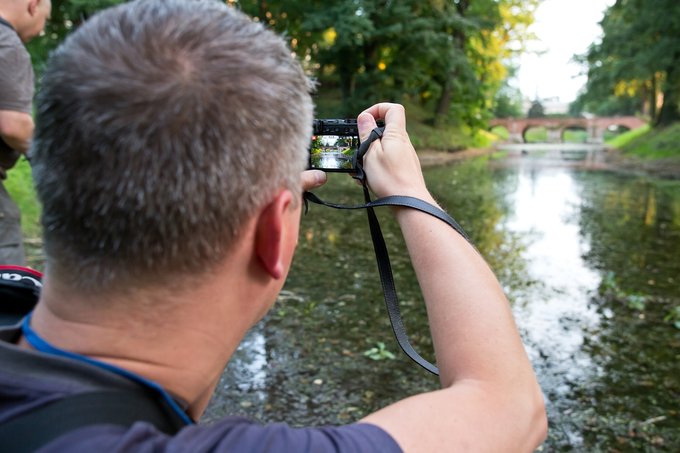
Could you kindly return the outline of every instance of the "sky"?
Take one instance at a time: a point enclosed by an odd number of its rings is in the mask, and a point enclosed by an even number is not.
[[[539,6],[535,14],[535,21],[530,29],[538,39],[529,43],[527,47],[529,51],[519,58],[519,71],[513,84],[519,88],[524,96],[533,99],[537,96],[541,99],[558,97],[560,102],[572,102],[588,79],[585,75],[578,75],[585,70],[572,61],[573,55],[585,53],[590,44],[601,37],[601,29],[599,24],[607,7],[612,5],[615,0],[544,0]]]

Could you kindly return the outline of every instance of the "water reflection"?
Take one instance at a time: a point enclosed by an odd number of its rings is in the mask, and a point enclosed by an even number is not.
[[[589,355],[582,351],[585,331],[597,331],[599,317],[595,309],[589,305],[590,294],[597,289],[600,281],[599,274],[588,267],[583,258],[589,247],[580,234],[580,203],[581,189],[568,170],[563,168],[545,168],[540,170],[533,166],[520,166],[514,172],[517,179],[516,191],[506,195],[511,204],[511,213],[504,221],[504,228],[521,235],[526,246],[523,256],[527,263],[527,277],[539,283],[530,287],[522,294],[516,294],[514,298],[514,310],[518,325],[523,333],[530,357],[535,366],[541,366],[540,379],[547,398],[549,415],[553,428],[557,428],[570,445],[582,442],[577,431],[568,429],[564,421],[562,401],[576,383],[587,381],[596,372]]]
[[[680,268],[680,183],[578,170],[573,159],[561,159],[559,151],[545,158],[515,153],[498,160],[477,160],[429,170],[425,174],[433,194],[466,230],[499,277],[513,305],[516,318],[547,399],[551,430],[543,451],[680,451],[680,417],[677,403],[680,392],[680,331],[664,320],[672,306],[680,305],[678,286]],[[286,420],[294,426],[349,422],[412,393],[438,388],[438,382],[399,353],[388,325],[365,216],[362,212],[343,212],[315,206],[302,222],[298,252],[284,292],[271,313],[252,330],[226,371],[205,419],[240,413],[267,422]],[[426,318],[418,286],[396,224],[383,210],[379,215],[390,253],[405,323],[415,347],[429,360],[432,353]],[[351,204],[361,202],[361,192],[350,178],[332,174],[330,185],[317,193],[328,200]],[[381,342],[398,357],[394,360],[372,361],[362,353]]]

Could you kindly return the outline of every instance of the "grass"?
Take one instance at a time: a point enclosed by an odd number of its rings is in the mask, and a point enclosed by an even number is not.
[[[611,139],[606,141],[606,145],[616,148],[621,148],[637,138],[642,136],[649,132],[651,128],[648,124],[639,128],[631,130],[616,136]]]
[[[525,135],[525,139],[527,143],[538,143],[536,142],[544,143],[548,141],[548,136],[546,127],[531,127],[526,131]]]
[[[620,147],[626,155],[650,160],[671,158],[680,159],[680,122],[660,129],[652,129],[647,131],[641,132],[634,136],[626,138],[624,142]]]
[[[26,238],[33,239],[40,237],[41,233],[40,220],[40,205],[37,199],[32,179],[31,169],[27,160],[22,158],[13,169],[9,170],[7,180],[3,181],[5,187],[21,211],[21,221],[23,233]]]
[[[586,143],[589,136],[587,131],[579,129],[565,129],[563,135],[563,141],[566,143]]]
[[[30,165],[26,159],[22,158],[15,167],[7,172],[8,177],[3,183],[8,192],[19,208],[21,215],[21,221],[27,265],[32,268],[40,271],[44,271],[44,252],[42,248],[40,217],[41,213],[41,208],[34,189]]]

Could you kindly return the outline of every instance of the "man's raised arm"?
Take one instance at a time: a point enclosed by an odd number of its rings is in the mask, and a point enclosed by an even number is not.
[[[546,417],[542,394],[522,344],[507,300],[495,276],[478,252],[462,237],[448,225],[429,215],[407,208],[395,208],[394,212],[403,234],[425,299],[442,386],[440,390],[407,398],[366,417],[362,421],[380,426],[392,435],[406,452],[481,451],[531,451],[541,444],[546,434]],[[401,195],[413,196],[435,204],[425,185],[418,158],[406,132],[404,108],[400,105],[383,103],[373,106],[358,116],[360,136],[365,139],[376,125],[375,119],[384,119],[386,128],[382,139],[374,143],[364,158],[368,184],[376,196]]]
[[[28,151],[32,137],[34,128],[34,123],[30,114],[18,111],[0,110],[0,137],[11,148],[24,154]]]

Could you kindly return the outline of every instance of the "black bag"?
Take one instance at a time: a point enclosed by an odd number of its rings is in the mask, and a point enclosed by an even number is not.
[[[29,268],[18,266],[0,265],[0,325],[11,325],[18,322],[33,309],[38,300],[42,286],[42,273]]]

